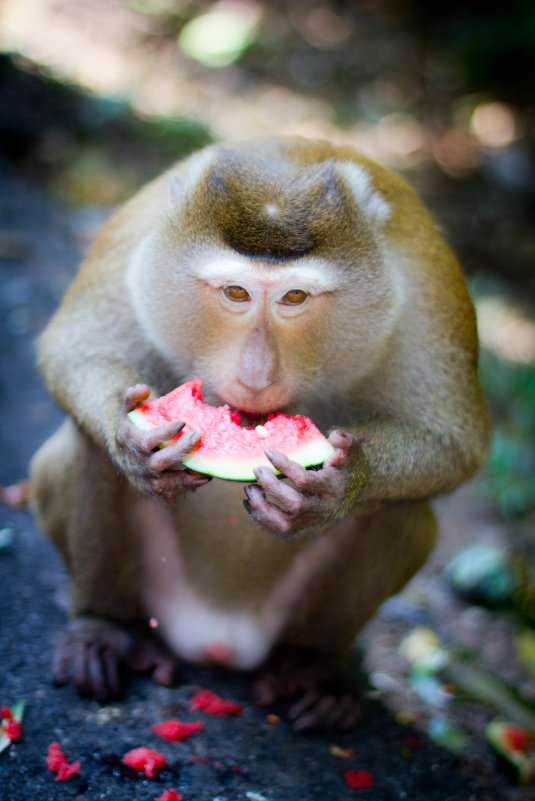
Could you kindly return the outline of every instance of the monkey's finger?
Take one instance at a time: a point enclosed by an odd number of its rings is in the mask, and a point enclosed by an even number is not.
[[[111,688],[108,682],[108,677],[105,670],[105,658],[106,648],[102,653],[99,647],[94,644],[86,648],[86,689],[88,693],[101,703],[108,701],[111,696]]]
[[[150,454],[165,443],[173,439],[184,427],[184,423],[177,421],[170,422],[156,428],[146,431],[140,430],[125,416],[119,423],[116,433],[116,441],[119,446],[138,455],[146,455]]]
[[[346,731],[354,727],[362,712],[362,705],[360,699],[349,694],[339,696],[334,693],[325,694],[320,691],[316,699],[310,697],[306,708],[299,708],[299,701],[289,711],[289,718],[294,721],[293,727],[295,731],[304,732],[316,728]]]
[[[173,686],[176,682],[179,666],[178,662],[163,646],[148,638],[143,637],[136,640],[134,646],[124,659],[125,663],[132,671],[144,673],[153,669],[152,679],[157,683],[169,687]]]
[[[181,474],[183,477],[184,486],[189,490],[194,491],[198,488],[211,481],[213,477],[196,473],[187,470]]]
[[[248,499],[244,502],[244,506],[251,518],[276,535],[283,537],[289,536],[293,529],[292,522],[289,517],[280,509],[267,501],[263,492],[257,485],[249,485],[244,488]]]
[[[321,697],[321,692],[317,689],[310,689],[301,696],[290,708],[288,714],[289,719],[293,721],[297,719],[306,712],[310,710],[315,704],[317,704]]]
[[[288,513],[295,516],[301,514],[309,512],[316,506],[310,496],[306,496],[291,486],[277,479],[272,470],[267,467],[254,468],[254,473],[262,489],[267,493]]]
[[[131,424],[137,434],[137,438],[143,446],[143,451],[148,453],[154,451],[177,436],[186,424],[182,421],[173,421],[146,431],[140,431]],[[172,448],[169,444],[168,448]]]
[[[176,684],[178,672],[178,663],[171,657],[162,657],[156,662],[156,664],[152,677],[155,683],[167,687],[172,687]]]
[[[319,728],[324,729],[332,728],[336,722],[338,710],[338,699],[333,695],[321,695],[317,702],[306,712],[295,718],[294,717],[293,730],[299,732],[304,732]]]
[[[263,707],[272,705],[278,698],[278,694],[276,690],[276,684],[273,676],[264,676],[256,680],[252,688],[253,702],[255,705]]]
[[[71,657],[64,641],[63,641],[57,646],[52,665],[52,675],[55,686],[64,686],[67,682],[69,665]]]
[[[73,647],[72,654],[73,683],[79,695],[85,697],[91,695],[90,684],[88,676],[88,670],[86,644],[82,642],[76,642]]]
[[[165,448],[158,450],[148,458],[148,467],[155,473],[160,473],[166,470],[185,470],[186,466],[182,463],[182,459],[189,455],[200,442],[202,437],[201,433],[197,431],[186,431],[177,442],[173,443]],[[181,429],[184,424],[180,424]]]
[[[281,473],[292,481],[298,489],[304,492],[314,493],[318,494],[329,489],[330,483],[322,470],[317,471],[307,470],[278,451],[265,450],[266,455],[272,463]]]
[[[341,731],[347,731],[354,727],[362,715],[363,709],[363,705],[361,697],[350,694],[343,697],[339,706],[339,711],[336,722],[337,728]]]
[[[103,665],[107,681],[108,697],[113,698],[120,697],[122,688],[121,683],[119,667],[119,661],[116,653],[111,648],[105,648],[102,655]]]
[[[354,435],[348,432],[336,429],[330,433],[328,439],[329,443],[336,449],[336,453],[329,457],[324,465],[337,468],[349,466],[352,461],[361,444],[367,438],[363,431],[360,435]]]
[[[168,494],[175,495],[180,494],[185,490],[194,491],[205,484],[211,481],[212,477],[199,474],[185,470],[183,471],[172,471],[162,474],[163,479],[168,482]]]
[[[169,470],[148,479],[148,485],[151,491],[154,495],[171,503],[186,491],[194,491],[211,480],[211,477],[198,475],[184,471],[173,471]]]
[[[126,389],[126,390],[123,396],[121,409],[124,415],[133,410],[150,397],[150,389],[148,385],[144,384],[136,384]]]

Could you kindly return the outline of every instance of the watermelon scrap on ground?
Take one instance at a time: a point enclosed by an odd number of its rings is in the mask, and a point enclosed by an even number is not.
[[[124,764],[132,768],[137,771],[143,772],[147,778],[154,779],[157,771],[165,767],[166,763],[165,756],[159,752],[145,747],[139,747],[128,752],[124,755],[122,760]]]
[[[187,738],[203,729],[204,725],[201,721],[195,722],[183,722],[178,720],[168,719],[159,724],[152,724],[151,729],[153,732],[164,739],[171,741],[179,741]]]
[[[161,796],[156,801],[182,801],[182,796],[180,796],[174,788],[168,789],[170,790],[165,790]]]
[[[48,768],[52,773],[56,773],[56,781],[63,782],[68,780],[79,771],[81,764],[79,760],[69,764],[58,742],[54,741],[48,746],[46,762]]]
[[[190,702],[191,709],[196,711],[201,710],[211,715],[241,715],[243,711],[242,707],[235,703],[222,698],[215,693],[209,690],[199,690],[192,698]]]
[[[255,427],[240,426],[240,414],[224,406],[216,407],[203,403],[201,381],[195,377],[166,395],[143,404],[129,413],[129,418],[138,428],[146,430],[171,421],[181,420],[185,422],[184,428],[172,441],[176,441],[185,431],[196,430],[201,432],[202,440],[195,450],[181,461],[188,467],[201,473],[229,480],[255,481],[254,468],[263,465],[275,469],[264,454],[266,450],[279,451],[305,468],[321,464],[336,451],[310,419],[301,415],[289,415],[281,413],[270,415],[264,423]]]
[[[364,770],[349,770],[344,773],[345,781],[348,787],[354,790],[371,788],[373,785],[373,779],[372,774]]]

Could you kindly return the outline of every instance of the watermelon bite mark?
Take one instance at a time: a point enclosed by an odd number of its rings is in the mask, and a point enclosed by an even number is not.
[[[202,397],[201,380],[195,378],[162,397],[145,403],[129,413],[130,420],[138,427],[146,430],[171,421],[181,420],[185,422],[184,428],[172,441],[176,441],[185,431],[196,430],[202,433],[201,442],[193,452],[182,460],[187,467],[200,473],[231,480],[244,481],[255,480],[253,468],[265,465],[277,472],[265,455],[265,450],[279,451],[302,466],[307,467],[322,464],[335,450],[308,417],[300,415],[291,416],[281,413],[269,416],[263,424],[255,427],[241,427],[240,414],[226,406],[214,407],[204,403]]]

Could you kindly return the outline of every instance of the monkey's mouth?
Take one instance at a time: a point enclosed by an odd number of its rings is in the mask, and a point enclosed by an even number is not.
[[[276,410],[268,412],[259,412],[234,408],[230,407],[231,411],[239,415],[240,419],[239,423],[241,427],[255,428],[256,426],[265,424],[270,416],[275,415],[282,410]]]
[[[263,425],[272,417],[280,413],[292,414],[294,412],[289,412],[285,406],[275,404],[271,407],[261,402],[257,405],[252,398],[249,406],[247,399],[225,397],[222,393],[217,400],[225,405],[233,415],[235,420],[241,427],[254,428],[259,425]],[[245,401],[243,407],[240,403],[240,400]]]
[[[245,409],[226,402],[225,404],[234,415],[237,422],[239,416],[239,424],[241,427],[254,428],[259,425],[264,425],[271,417],[286,411],[282,407],[266,410]]]

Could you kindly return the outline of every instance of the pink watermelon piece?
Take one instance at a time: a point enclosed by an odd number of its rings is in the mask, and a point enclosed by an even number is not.
[[[241,481],[255,480],[253,468],[265,465],[277,472],[265,455],[265,449],[279,451],[304,467],[321,465],[335,450],[308,417],[300,415],[291,416],[283,413],[270,415],[264,424],[254,427],[240,426],[240,415],[225,406],[215,407],[204,403],[202,397],[201,380],[194,378],[162,397],[145,403],[128,414],[130,420],[138,427],[146,430],[170,421],[180,420],[185,422],[185,427],[173,441],[179,438],[187,430],[201,431],[202,439],[198,447],[193,452],[183,459],[183,463],[197,472],[225,479]]]

